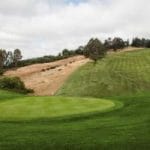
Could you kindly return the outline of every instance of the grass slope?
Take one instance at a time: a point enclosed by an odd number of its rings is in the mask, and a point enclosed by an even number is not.
[[[134,93],[145,91],[150,91],[150,49],[145,49],[147,50],[141,50],[132,52],[128,52],[110,55],[109,55],[104,59],[103,60],[98,62],[94,67],[94,63],[89,63],[86,65],[82,67],[70,77],[70,78],[56,95],[83,96],[102,97],[106,96],[127,95]]]
[[[150,66],[150,50],[142,50],[144,51],[131,52],[108,56],[107,58],[99,62],[93,69],[93,64],[87,64],[72,75],[72,76],[59,92],[58,96],[50,98],[46,97],[26,97],[22,95],[1,91],[0,92],[0,149],[13,150],[22,150],[26,149],[31,150],[51,149],[70,150],[89,150],[93,149],[108,150],[146,150],[150,149],[150,103],[149,82],[150,84],[150,73],[148,69]],[[98,99],[93,98],[78,98],[74,97],[65,98],[64,96],[78,96],[85,97],[83,96],[97,97]],[[104,103],[105,99],[111,99]],[[57,110],[54,112],[56,106]],[[99,99],[101,97],[104,99]]]

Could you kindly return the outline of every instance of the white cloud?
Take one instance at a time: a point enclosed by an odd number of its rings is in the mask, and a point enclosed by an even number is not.
[[[103,40],[104,39],[111,36],[120,36],[124,38],[131,38],[135,36],[144,37],[150,38],[150,28],[149,30],[150,22],[149,18],[150,16],[150,1],[148,0],[105,0],[89,0],[76,3],[66,1],[66,0],[10,0],[6,0],[1,2],[0,3],[0,47],[10,50],[17,48],[19,48],[23,51],[25,58],[29,57],[33,57],[46,55],[51,54],[56,54],[64,48],[74,48],[87,42],[89,38],[94,37],[98,37]]]

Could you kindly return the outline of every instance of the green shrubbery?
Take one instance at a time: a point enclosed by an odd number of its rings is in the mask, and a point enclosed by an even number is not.
[[[93,62],[97,62],[97,60],[103,58],[105,55],[106,54],[106,50],[103,44],[100,40],[96,38],[97,39],[91,39],[85,47],[84,50],[84,54],[85,56],[90,58],[91,59],[95,61]]]
[[[33,93],[33,90],[29,89],[26,89],[26,88],[24,84],[20,79],[19,77],[4,77],[0,78],[0,89],[10,90],[26,94],[29,93]]]
[[[4,72],[3,69],[0,69],[0,76],[3,75]]]
[[[141,47],[150,48],[150,39],[141,38],[135,37],[137,38],[133,38],[131,45],[131,46],[136,47]]]

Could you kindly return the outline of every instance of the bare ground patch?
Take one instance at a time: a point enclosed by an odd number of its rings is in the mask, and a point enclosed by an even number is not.
[[[40,64],[36,64],[24,67],[19,68],[15,70],[11,70],[6,72],[5,75],[8,76],[16,76],[20,77],[25,84],[27,88],[30,88],[34,90],[35,91],[34,95],[46,96],[54,95],[58,89],[62,86],[65,81],[70,75],[72,73],[79,67],[90,61],[90,60],[86,58],[83,56],[77,56],[69,58],[62,60],[56,61],[56,62]]]

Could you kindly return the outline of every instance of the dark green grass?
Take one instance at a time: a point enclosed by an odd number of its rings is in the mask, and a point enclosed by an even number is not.
[[[69,80],[59,92],[59,95],[72,96],[85,96],[96,97],[105,99],[109,99],[113,102],[119,103],[119,107],[116,109],[107,109],[110,111],[90,111],[78,114],[70,114],[63,116],[59,115],[54,117],[50,117],[46,115],[46,117],[39,117],[21,120],[19,119],[12,119],[8,118],[0,120],[0,150],[6,149],[7,150],[50,150],[58,150],[56,149],[65,150],[118,150],[150,150],[150,91],[149,93],[150,74],[149,70],[150,64],[150,54],[149,50],[144,50],[142,51],[132,52],[109,56],[105,59],[97,64],[93,70],[93,64],[88,64],[77,71]],[[0,91],[0,103],[10,103],[14,101],[16,104],[16,99],[20,99],[24,104],[24,96],[12,93],[5,93],[4,91]],[[120,72],[121,76],[117,77],[117,72]],[[107,87],[111,85],[111,80],[112,82],[112,87]],[[120,107],[122,103],[124,106]],[[46,98],[42,97],[41,100]],[[79,99],[74,97],[73,99]],[[34,97],[31,101],[34,101]],[[40,109],[36,110],[40,112]],[[134,64],[132,61],[133,57]],[[120,62],[120,65],[117,63]]]
[[[51,117],[31,119],[29,120],[8,120],[8,119],[0,121],[0,149],[15,150],[33,149],[37,150],[46,149],[72,149],[93,149],[128,150],[134,150],[132,149],[141,150],[146,150],[150,148],[150,142],[149,144],[150,136],[150,120],[149,116],[150,112],[150,94],[143,93],[143,94],[131,96],[121,97],[112,97],[112,100],[118,100],[124,103],[124,107],[108,112],[99,112],[84,114],[52,118]],[[21,96],[20,99],[21,102]]]

